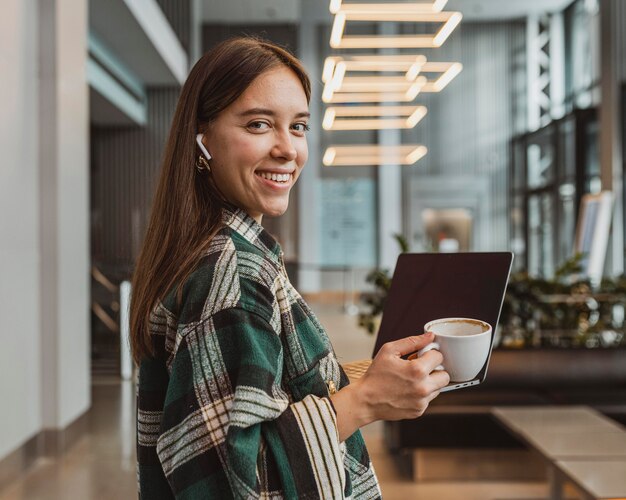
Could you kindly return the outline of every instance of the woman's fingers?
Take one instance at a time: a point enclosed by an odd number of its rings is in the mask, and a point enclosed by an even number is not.
[[[438,370],[440,371],[434,371],[429,375],[434,384],[437,389],[437,394],[439,394],[439,390],[448,385],[450,381],[449,374],[445,371]]]
[[[418,358],[414,358],[409,361],[411,363],[419,363],[423,365],[427,373],[434,372],[435,368],[442,364],[443,360],[443,355],[439,351],[435,350],[430,350]]]
[[[433,334],[429,332],[422,335],[406,337],[395,341],[384,344],[380,350],[381,353],[391,355],[398,358],[405,355],[413,353],[421,349],[433,341]]]

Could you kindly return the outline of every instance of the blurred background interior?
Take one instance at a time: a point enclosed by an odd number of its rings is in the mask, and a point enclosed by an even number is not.
[[[0,214],[0,310],[3,321],[0,354],[0,499],[135,498],[134,385],[127,345],[128,282],[142,241],[165,140],[181,86],[195,60],[217,42],[238,34],[260,35],[292,50],[304,63],[313,81],[309,159],[284,217],[262,221],[283,246],[291,280],[312,305],[327,328],[341,363],[370,357],[390,278],[399,252],[514,251],[515,260],[486,384],[439,396],[425,416],[415,421],[373,424],[363,430],[386,499],[626,498],[626,401],[624,155],[626,56],[626,3],[621,0],[402,0],[369,2],[309,0],[4,0],[0,8]]]

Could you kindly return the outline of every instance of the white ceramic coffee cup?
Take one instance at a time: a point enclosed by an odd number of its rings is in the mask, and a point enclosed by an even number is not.
[[[462,382],[471,380],[477,376],[486,361],[490,350],[492,326],[481,320],[466,318],[443,318],[431,321],[424,326],[424,331],[434,333],[436,337],[433,341],[418,352],[418,357],[433,349],[440,351],[444,359],[442,365],[435,368],[438,370],[446,370],[450,376],[450,380],[454,382]]]

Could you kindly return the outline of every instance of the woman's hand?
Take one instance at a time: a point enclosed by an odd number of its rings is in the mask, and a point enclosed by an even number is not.
[[[409,337],[385,344],[380,349],[367,372],[356,382],[364,396],[364,404],[368,409],[366,413],[370,415],[371,420],[396,420],[416,418],[423,414],[431,400],[439,394],[440,389],[449,383],[449,375],[443,371],[432,371],[444,360],[440,352],[432,350],[426,353],[422,357],[404,361],[401,357],[419,350],[433,341],[433,334],[427,333],[420,336]]]
[[[433,333],[427,333],[420,336],[409,337],[385,344],[380,349],[366,373],[360,378],[331,397],[337,411],[340,440],[344,440],[359,428],[376,420],[396,420],[416,418],[422,415],[430,403],[449,382],[449,375],[444,371],[434,371],[435,367],[442,363],[443,357],[440,352],[432,350],[417,358],[406,360],[401,357],[417,351],[433,341]]]

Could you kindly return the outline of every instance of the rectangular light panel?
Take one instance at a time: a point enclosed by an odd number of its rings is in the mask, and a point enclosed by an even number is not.
[[[437,48],[442,46],[445,41],[460,22],[463,14],[456,12],[405,13],[399,12],[355,12],[339,10],[335,15],[330,40],[330,46],[335,49],[414,48]],[[344,35],[345,26],[348,21],[387,22],[417,22],[441,24],[440,28],[435,34],[415,35]]]
[[[410,145],[386,146],[382,145],[367,145],[358,144],[350,145],[332,146],[328,147],[323,157],[323,164],[326,166],[361,166],[402,165],[413,165],[427,154],[427,149],[425,146],[416,144]]]
[[[406,3],[345,3],[341,0],[330,0],[329,9],[332,14],[336,14],[340,11],[353,12],[375,12],[373,13],[387,12],[430,13],[442,11],[448,0],[441,0],[421,1]]]
[[[345,106],[341,107],[330,107],[326,109],[322,125],[325,130],[370,130],[393,129],[409,129],[415,127],[427,113],[427,108],[423,106]]]

